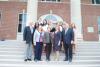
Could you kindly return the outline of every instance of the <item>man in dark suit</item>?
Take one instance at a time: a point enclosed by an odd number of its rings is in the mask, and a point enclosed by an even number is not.
[[[33,49],[32,47],[33,41],[33,37],[35,29],[34,28],[34,23],[30,22],[28,27],[27,25],[24,30],[23,36],[23,40],[26,41],[27,47],[26,56],[24,61],[31,61],[32,57],[32,55],[33,51],[32,53]]]
[[[70,28],[69,27],[68,23],[64,23],[63,38],[64,47],[65,53],[65,60],[63,61],[67,61],[72,62],[72,45],[74,41],[74,33],[72,29]]]

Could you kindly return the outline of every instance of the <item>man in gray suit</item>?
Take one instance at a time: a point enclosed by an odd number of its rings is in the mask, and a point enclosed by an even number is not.
[[[33,37],[35,29],[34,28],[34,23],[30,22],[28,27],[27,25],[24,30],[23,36],[23,40],[26,41],[27,48],[25,60],[23,61],[31,61],[32,59],[32,55],[33,51],[32,53],[33,49],[32,47],[33,41]]]

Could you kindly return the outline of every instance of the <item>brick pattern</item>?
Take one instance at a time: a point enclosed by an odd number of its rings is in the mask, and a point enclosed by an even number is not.
[[[61,3],[55,3],[57,4],[53,3],[40,3],[39,1],[38,12],[38,18],[43,15],[50,14],[50,10],[52,10],[53,14],[55,14],[61,17],[62,19],[63,17],[63,20],[69,23],[70,21],[70,4],[64,3],[65,4]]]
[[[81,0],[81,3],[84,4],[92,4],[92,0]]]
[[[23,9],[26,9],[26,4],[25,3],[13,2],[0,2],[0,8],[2,15],[2,21],[1,19],[2,24],[0,24],[0,39],[16,39],[17,32],[18,22],[18,13],[22,12]]]
[[[97,19],[99,15],[100,17],[100,12],[99,14],[100,10],[100,7],[99,6],[89,5],[82,5],[82,21],[83,25],[82,23],[83,27],[83,39],[87,41],[98,41],[99,40],[98,29],[98,24]],[[90,33],[87,31],[88,26],[89,27],[94,27],[94,32]]]

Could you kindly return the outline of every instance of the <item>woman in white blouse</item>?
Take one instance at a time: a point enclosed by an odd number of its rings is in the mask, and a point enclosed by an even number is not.
[[[34,44],[35,48],[34,46],[35,50],[34,52],[35,52],[34,56],[35,54],[34,58],[34,61],[41,61],[41,58],[43,46],[43,38],[44,34],[43,31],[42,26],[40,26],[35,30],[34,37]]]

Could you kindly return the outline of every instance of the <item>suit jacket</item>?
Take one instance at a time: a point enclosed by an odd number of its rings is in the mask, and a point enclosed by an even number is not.
[[[74,33],[72,28],[68,28],[67,32],[66,33],[65,35],[65,28],[63,31],[63,40],[64,44],[71,44],[71,41],[74,41]]]
[[[51,43],[51,33],[47,32],[44,32],[43,42],[46,43]]]
[[[24,30],[23,36],[23,40],[27,42],[25,43],[30,43],[31,41],[33,45],[33,37],[35,29],[33,27],[33,32],[31,34],[31,30],[29,26],[26,26]]]

